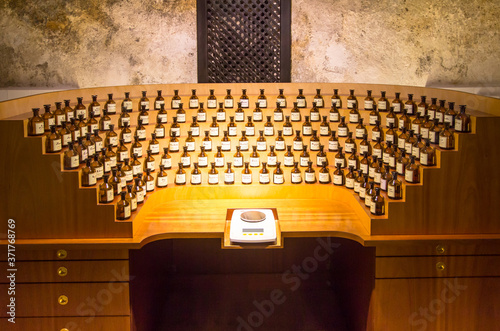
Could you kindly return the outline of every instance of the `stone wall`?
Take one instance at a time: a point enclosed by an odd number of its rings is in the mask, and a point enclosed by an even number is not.
[[[381,83],[426,86],[500,86],[500,2],[483,0],[379,0],[292,0],[292,81]],[[196,25],[196,0],[5,0],[0,2],[0,87],[23,86],[62,86],[85,87],[130,84],[197,82]]]

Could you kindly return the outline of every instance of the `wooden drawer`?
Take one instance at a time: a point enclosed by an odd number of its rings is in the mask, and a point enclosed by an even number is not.
[[[27,250],[16,248],[15,255],[16,261],[29,260],[48,260],[46,261],[55,260],[91,260],[108,259],[113,260],[128,259],[128,250],[112,250],[108,249],[98,250],[79,250],[71,249],[62,245],[61,247],[53,249]],[[7,246],[0,246],[0,261],[7,261]]]
[[[33,284],[16,284],[15,291],[16,317],[70,316],[104,316],[108,315],[121,316],[126,316],[130,315],[129,299],[129,282],[103,282],[101,283],[63,283]],[[9,285],[5,284],[0,284],[0,307],[7,307],[10,299],[8,295],[4,295],[8,292]],[[67,299],[66,304],[61,305],[58,300],[64,295]],[[8,317],[6,309],[2,309],[0,313],[0,317]]]
[[[39,262],[33,261],[21,261],[16,263],[17,272],[16,273],[16,283],[23,283],[65,282],[96,282],[119,281],[129,281],[129,273],[128,260],[97,260],[95,261],[43,261]],[[10,273],[4,268],[4,274],[0,279],[0,283],[9,283],[7,277]]]
[[[432,256],[428,257],[376,257],[376,278],[408,278],[431,277],[465,277],[488,276],[500,276],[500,256]]]
[[[121,317],[97,317],[93,318],[83,317],[65,317],[43,318],[16,318],[16,323],[12,324],[5,318],[0,318],[0,330],[24,331],[29,330],[51,330],[58,331],[62,330],[66,331],[126,331],[130,330],[130,317],[126,316]]]
[[[376,256],[426,256],[459,255],[500,255],[500,240],[462,241],[427,241],[420,243],[399,241],[392,243],[385,242],[380,244],[376,244]]]

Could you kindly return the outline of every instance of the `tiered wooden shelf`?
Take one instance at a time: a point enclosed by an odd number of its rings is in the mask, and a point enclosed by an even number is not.
[[[132,131],[137,123],[139,91],[147,90],[152,105],[158,88],[163,90],[168,114],[167,133],[176,111],[169,108],[173,89],[178,89],[184,104],[188,104],[191,89],[196,88],[200,101],[206,101],[209,88],[214,88],[220,102],[229,87],[237,102],[242,88],[246,88],[250,97],[250,108],[245,110],[245,117],[251,115],[260,88],[265,88],[269,107],[263,110],[265,116],[272,116],[277,92],[276,84],[206,84],[111,87],[51,93],[2,103],[0,129],[6,149],[2,150],[2,180],[10,189],[2,191],[2,201],[6,202],[1,217],[28,220],[20,224],[19,235],[21,240],[42,239],[79,239],[120,238],[119,242],[142,245],[156,239],[182,237],[221,237],[223,233],[224,215],[228,207],[279,207],[283,236],[314,236],[320,233],[340,236],[363,242],[373,235],[409,235],[498,234],[498,225],[489,215],[499,215],[500,209],[494,202],[499,196],[498,188],[499,180],[494,168],[498,160],[497,145],[499,134],[494,128],[500,124],[494,100],[457,92],[399,86],[324,84],[280,84],[279,88],[284,88],[288,104],[283,113],[288,116],[298,88],[304,88],[309,107],[301,110],[302,116],[308,115],[316,88],[321,88],[326,107],[319,110],[322,115],[328,115],[332,88],[339,88],[344,106],[339,112],[348,119],[346,96],[349,89],[354,88],[361,107],[360,111],[369,133],[368,112],[363,110],[362,103],[367,89],[373,89],[375,99],[379,91],[385,90],[390,100],[397,90],[404,96],[409,93],[431,97],[444,98],[457,104],[469,104],[468,113],[472,115],[472,133],[462,134],[455,133],[456,150],[444,151],[436,147],[437,165],[433,167],[421,166],[421,184],[408,184],[400,177],[404,185],[404,200],[389,200],[384,192],[387,207],[385,216],[373,216],[353,191],[330,184],[290,184],[290,168],[284,167],[286,185],[258,185],[258,168],[253,168],[253,185],[239,185],[241,168],[235,168],[237,185],[224,185],[222,179],[218,186],[207,185],[207,168],[203,169],[203,184],[199,187],[188,184],[184,188],[173,183],[181,153],[171,153],[173,169],[169,170],[169,187],[149,193],[145,204],[137,210],[129,221],[115,221],[113,204],[98,204],[97,199],[97,186],[88,188],[80,187],[79,171],[62,170],[62,153],[48,154],[44,151],[44,137],[28,137],[26,128],[30,108],[83,95],[88,104],[91,94],[97,94],[102,108],[108,93],[114,93],[114,98],[119,106],[125,91],[130,91],[134,104],[131,122]],[[200,136],[196,138],[196,152],[189,152],[194,163],[203,137],[203,131],[208,130],[214,111],[207,110],[207,122],[200,124]],[[226,110],[227,121],[219,124],[220,137],[212,137],[213,152],[209,152],[209,162],[235,109]],[[185,106],[187,123],[182,124],[181,149],[192,117],[197,112]],[[151,124],[146,126],[148,140],[142,142],[144,156],[157,112],[152,109],[149,114]],[[328,137],[321,136],[320,140],[326,151],[332,174],[335,152],[328,152]],[[231,152],[224,152],[227,161],[231,161],[240,135],[232,138]],[[253,146],[266,120],[255,123],[256,135],[248,138]],[[268,146],[272,144],[282,123],[275,123],[275,135],[267,138]],[[160,140],[161,151],[168,143],[168,136]],[[300,130],[302,122],[292,122],[294,130]],[[111,121],[118,127],[119,110]],[[266,160],[268,150],[260,153],[261,162]],[[293,136],[284,137],[287,145],[292,145]],[[245,122],[236,123],[240,133],[244,128]],[[161,159],[161,154],[155,156],[157,169]],[[319,122],[313,122],[313,129],[319,129]],[[349,124],[350,131],[354,132],[356,124]],[[386,113],[381,112],[383,128]],[[309,143],[309,137],[303,137],[305,145]],[[251,152],[243,152],[247,161]],[[339,138],[341,147],[346,138]],[[317,152],[310,152],[313,161]],[[295,151],[296,161],[300,152]],[[284,152],[277,152],[281,159]],[[315,228],[315,219],[320,226]],[[331,124],[332,131],[337,125]]]

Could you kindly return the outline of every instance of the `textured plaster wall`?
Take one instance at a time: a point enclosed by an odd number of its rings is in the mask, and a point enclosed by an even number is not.
[[[292,0],[292,82],[347,82],[401,84],[428,86],[500,86],[500,1],[496,0]],[[133,84],[197,82],[196,27],[196,0],[0,0],[0,87],[24,86],[45,87],[73,86],[80,87]]]
[[[334,0],[292,0],[292,81],[380,83],[428,86],[500,86],[500,1],[495,0]]]
[[[15,86],[64,86],[85,87],[132,84],[197,82],[196,62],[196,0],[0,0],[0,87]]]

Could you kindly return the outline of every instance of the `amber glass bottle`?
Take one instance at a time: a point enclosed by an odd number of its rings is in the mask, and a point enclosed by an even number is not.
[[[39,108],[34,108],[32,109],[33,115],[34,116],[30,118],[28,122],[28,135],[32,136],[36,136],[43,135],[45,130],[44,124],[44,120],[39,116]]]

